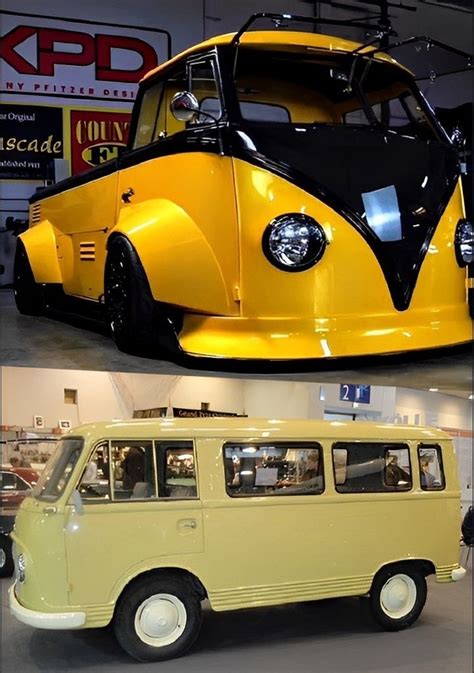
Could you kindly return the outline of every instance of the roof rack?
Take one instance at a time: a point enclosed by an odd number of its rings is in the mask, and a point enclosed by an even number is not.
[[[253,14],[249,18],[236,33],[230,42],[231,46],[238,46],[242,37],[257,20],[265,19],[272,22],[277,29],[288,24],[286,22],[306,23],[322,25],[329,25],[360,28],[364,28],[368,30],[372,30],[376,29],[380,34],[392,34],[392,25],[380,26],[380,16],[361,17],[357,17],[346,19],[335,19],[314,17],[291,14],[281,13],[258,12]]]

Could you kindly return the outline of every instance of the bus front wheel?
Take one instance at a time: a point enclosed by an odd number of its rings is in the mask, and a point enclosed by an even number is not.
[[[117,640],[124,650],[134,658],[142,662],[166,660],[180,656],[190,648],[199,633],[202,619],[200,599],[189,582],[179,577],[164,573],[159,575],[146,577],[138,580],[125,590],[118,603],[114,618],[114,629]]]
[[[128,239],[122,236],[116,236],[110,243],[105,266],[104,287],[105,319],[113,339],[119,349],[130,354],[156,357],[163,353],[175,350],[177,342],[176,334],[181,328],[181,315],[178,310],[171,312],[154,300],[146,274],[136,251]]]
[[[427,593],[426,580],[423,571],[415,566],[404,565],[383,569],[375,576],[370,593],[369,599],[372,616],[380,627],[388,631],[397,631],[407,628],[417,620],[422,611],[426,601]]]

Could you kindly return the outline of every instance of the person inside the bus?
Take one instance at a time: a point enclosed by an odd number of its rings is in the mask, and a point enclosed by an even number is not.
[[[319,455],[317,451],[315,451],[308,455],[306,465],[306,469],[302,476],[301,481],[308,481],[314,479],[318,476],[319,464]]]
[[[411,478],[409,474],[398,465],[398,456],[388,453],[385,471],[385,482],[387,486],[408,486],[411,482]]]
[[[128,451],[123,461],[121,466],[123,469],[123,486],[124,490],[133,490],[134,486],[139,482],[144,482],[145,468],[145,457],[144,450],[140,447],[136,446],[132,446]]]
[[[430,461],[426,458],[420,458],[420,468],[421,486],[428,489],[436,486],[436,479],[434,475],[429,471],[430,465]]]
[[[304,471],[299,479],[283,479],[277,483],[277,488],[282,489],[282,493],[291,491],[292,493],[297,491],[302,492],[307,491],[322,490],[323,484],[322,476],[319,473],[319,453],[316,451],[312,451],[306,458]]]

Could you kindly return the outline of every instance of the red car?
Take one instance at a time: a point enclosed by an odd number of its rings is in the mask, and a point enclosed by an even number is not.
[[[33,486],[37,483],[39,476],[37,472],[30,468],[22,468],[4,467],[2,466],[0,474],[0,507],[5,508],[17,508],[26,496],[30,494]]]
[[[30,468],[20,468],[6,467],[2,466],[0,473],[0,577],[8,577],[12,575],[13,571],[12,544],[9,534],[13,528],[16,511],[21,503],[31,492],[33,486],[37,483],[39,476],[37,472]]]

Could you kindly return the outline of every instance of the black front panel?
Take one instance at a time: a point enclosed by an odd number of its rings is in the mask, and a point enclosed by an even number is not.
[[[454,189],[458,175],[458,161],[456,153],[450,146],[435,140],[427,141],[366,127],[319,125],[298,125],[248,122],[242,127],[256,148],[256,152],[248,151],[238,143],[234,144],[236,154],[268,169],[275,170],[325,202],[347,218],[370,243],[382,267],[396,308],[402,310],[408,308],[422,261],[443,211]],[[371,215],[367,210],[367,203],[379,199],[379,190],[392,196],[393,218],[399,228],[399,233],[391,236],[377,229],[377,213]],[[381,200],[379,218],[386,217],[388,206]]]

